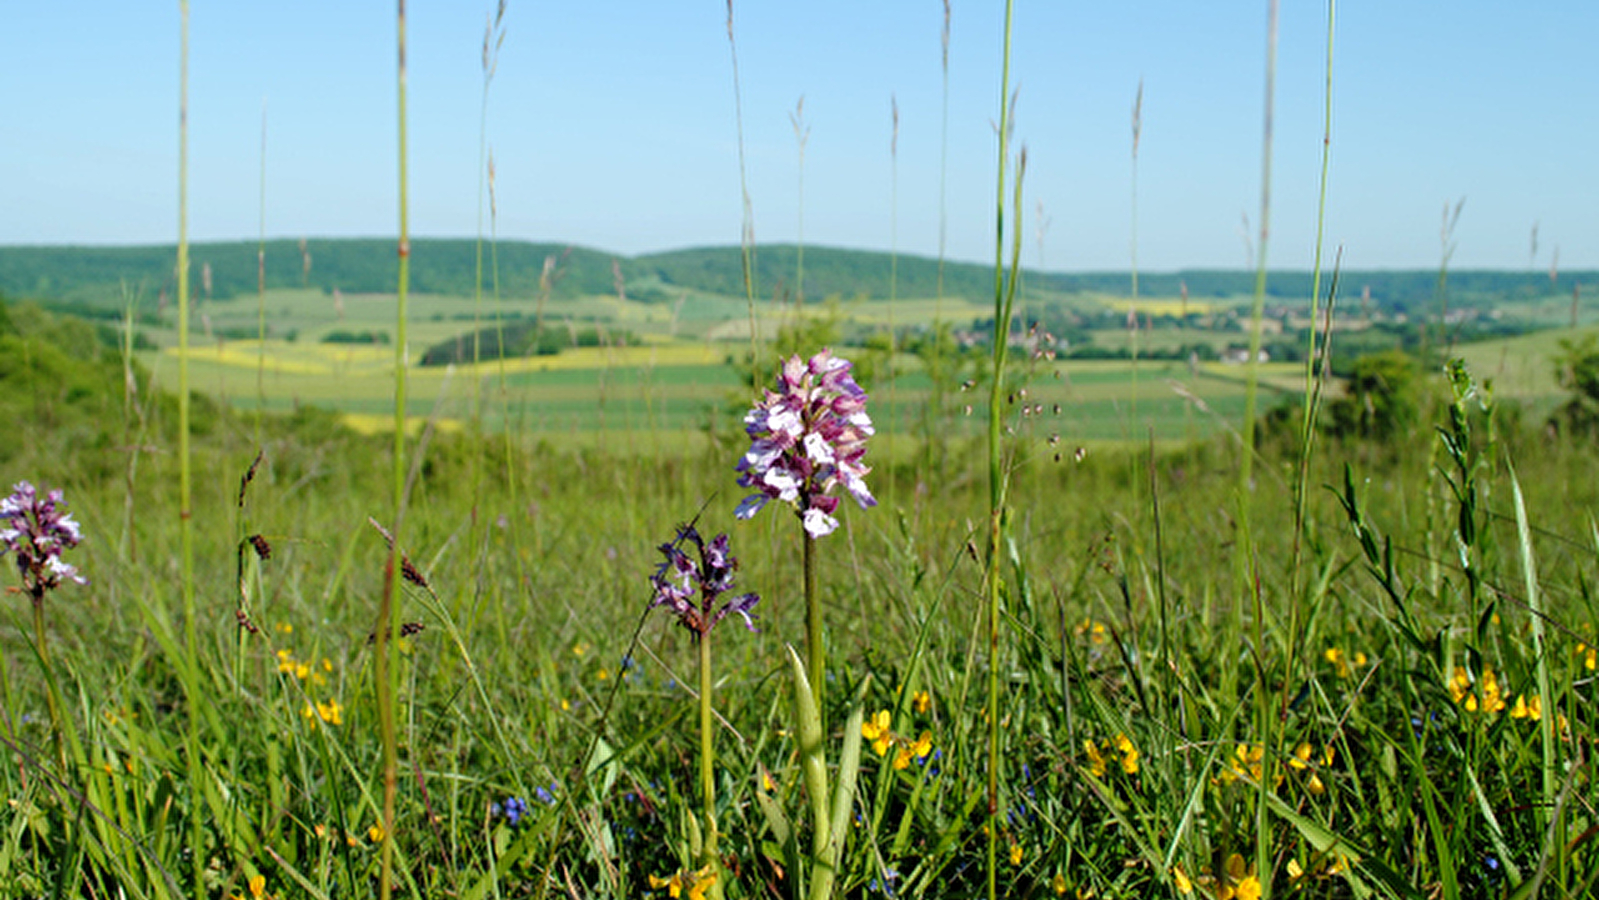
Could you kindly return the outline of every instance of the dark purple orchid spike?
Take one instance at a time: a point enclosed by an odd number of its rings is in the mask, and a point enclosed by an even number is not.
[[[26,590],[36,603],[41,603],[46,592],[57,587],[64,578],[86,585],[88,581],[73,566],[62,561],[62,552],[78,545],[82,539],[81,527],[61,507],[65,500],[60,489],[49,491],[42,500],[31,483],[22,481],[14,485],[12,494],[0,501],[0,554],[13,553]]]
[[[751,611],[760,600],[755,593],[745,593],[719,604],[721,597],[732,589],[738,561],[729,551],[727,534],[720,534],[707,544],[693,525],[681,525],[674,540],[659,547],[664,559],[650,580],[655,592],[650,607],[665,607],[678,618],[681,625],[698,636],[706,636],[728,613],[738,613],[749,630],[757,631]],[[697,561],[683,549],[690,545],[698,557]]]

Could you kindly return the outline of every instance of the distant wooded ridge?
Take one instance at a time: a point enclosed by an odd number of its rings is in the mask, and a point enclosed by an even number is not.
[[[501,240],[496,248],[499,288],[506,298],[537,297],[548,264],[551,297],[615,294],[620,286],[632,300],[673,303],[687,291],[740,297],[744,294],[742,252],[737,246],[684,249],[635,257],[561,244]],[[124,287],[147,299],[174,293],[175,245],[144,246],[0,246],[0,292],[11,298],[78,306],[121,306]],[[398,275],[394,239],[269,240],[264,246],[267,288],[310,288],[351,293],[393,293]],[[939,262],[929,257],[879,252],[806,245],[803,249],[803,299],[811,303],[834,297],[846,299],[930,298],[938,294]],[[1477,306],[1571,293],[1575,284],[1590,296],[1599,279],[1596,270],[1565,272],[1552,281],[1547,271],[1463,270],[1447,272],[1450,306]],[[191,244],[191,285],[195,297],[221,301],[257,293],[257,242],[237,241]],[[474,239],[423,239],[412,240],[410,287],[419,294],[472,295],[476,281],[479,247]],[[1339,292],[1344,301],[1358,301],[1368,288],[1372,307],[1392,313],[1423,309],[1436,305],[1439,273],[1434,269],[1341,272]],[[1139,295],[1174,297],[1184,290],[1195,300],[1233,299],[1253,294],[1255,274],[1250,270],[1193,269],[1170,272],[1139,272]],[[1026,272],[1022,284],[1030,293],[1051,295],[1094,294],[1125,297],[1131,294],[1130,272]],[[760,301],[795,299],[799,286],[796,245],[772,244],[754,248],[755,292]],[[993,297],[993,266],[947,261],[943,266],[943,296],[979,301]],[[1314,283],[1309,271],[1272,271],[1266,293],[1275,301],[1305,300]],[[491,247],[483,244],[484,294],[492,292]],[[1323,272],[1322,291],[1326,292],[1332,273]],[[205,268],[210,267],[210,292],[206,292]]]

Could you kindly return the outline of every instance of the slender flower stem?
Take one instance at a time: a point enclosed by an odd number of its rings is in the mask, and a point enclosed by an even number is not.
[[[393,609],[398,591],[399,548],[405,496],[405,428],[407,365],[406,315],[409,268],[406,115],[406,21],[404,0],[397,0],[398,195],[399,240],[398,244],[397,327],[395,370],[395,412],[393,457],[394,521],[392,541],[378,613],[376,659],[377,700],[383,749],[383,813],[379,895],[382,900],[391,898],[397,785],[397,748],[395,698],[397,683],[392,629]]]
[[[60,705],[48,649],[43,602],[44,596],[43,585],[32,588],[33,620],[37,650],[46,685],[47,704],[51,725],[51,738],[57,761],[63,773],[66,771],[66,759],[62,736]]]
[[[727,0],[727,15],[726,26],[731,57],[741,194],[741,256],[743,283],[745,289],[750,329],[750,371],[758,374],[761,370],[759,351],[759,332],[754,299],[754,239],[752,205],[748,185],[745,148],[742,127],[742,101],[734,31],[733,0]]]
[[[715,777],[714,721],[712,697],[713,686],[710,635],[709,630],[699,636],[700,764],[700,775],[704,818],[703,827],[704,842],[699,866],[714,866],[718,876],[711,889],[714,894],[720,897],[723,881],[720,874],[717,827],[715,813]]]
[[[803,588],[807,610],[807,644],[808,676],[818,699],[818,708],[825,713],[825,647],[823,641],[823,616],[816,582],[815,555],[816,539],[802,528],[803,552],[802,560],[803,576]]]
[[[986,712],[988,720],[987,833],[986,887],[989,900],[997,899],[998,839],[998,769],[1000,761],[998,668],[1000,603],[1002,592],[1000,568],[1005,501],[1005,485],[1001,447],[1003,409],[1001,403],[1016,273],[1013,267],[1007,284],[1005,264],[1004,231],[1010,123],[1009,84],[1010,52],[1014,0],[1007,0],[1005,10],[998,143],[998,170],[996,208],[995,317],[993,335],[993,367],[989,401],[988,450],[990,496],[989,549],[987,564],[987,601],[988,675]]]
[[[177,286],[179,371],[178,424],[180,485],[179,509],[185,644],[187,657],[185,688],[191,707],[187,731],[187,769],[194,795],[190,831],[193,886],[196,898],[206,897],[205,873],[206,854],[199,850],[204,846],[205,818],[199,810],[203,768],[200,761],[199,706],[204,700],[199,694],[197,618],[194,587],[189,367],[189,253],[187,228],[188,86],[189,4],[186,0],[180,0],[180,85]]]
[[[1308,337],[1304,415],[1302,426],[1299,472],[1295,487],[1295,523],[1291,570],[1293,588],[1291,596],[1298,596],[1300,582],[1303,532],[1307,511],[1307,486],[1309,478],[1309,468],[1315,437],[1314,429],[1318,408],[1317,374],[1318,356],[1325,357],[1332,327],[1329,310],[1318,353],[1318,323],[1323,321],[1323,313],[1320,305],[1327,194],[1330,163],[1330,145],[1332,120],[1333,56],[1336,0],[1327,0],[1327,32],[1324,104],[1324,129],[1312,277],[1310,327]],[[1329,297],[1329,309],[1333,298]]]

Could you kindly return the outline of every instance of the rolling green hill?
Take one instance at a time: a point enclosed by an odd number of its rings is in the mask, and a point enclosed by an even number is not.
[[[504,297],[536,298],[548,265],[550,295],[559,299],[616,292],[618,275],[632,300],[672,303],[686,292],[736,297],[744,296],[742,252],[736,247],[693,248],[631,257],[558,244],[503,241],[498,245],[499,283]],[[125,247],[0,247],[0,292],[58,308],[120,307],[124,286],[145,296],[171,292],[176,253],[171,245]],[[755,248],[753,266],[757,299],[790,301],[802,292],[808,302],[834,296],[846,299],[926,298],[939,295],[940,263],[932,258],[900,254],[894,281],[894,260],[886,253],[807,245],[801,286],[795,245],[773,244]],[[269,241],[264,248],[267,288],[307,288],[356,294],[392,292],[397,279],[395,244],[386,239],[310,239]],[[1450,308],[1490,309],[1510,304],[1547,306],[1543,317],[1555,320],[1576,285],[1587,298],[1599,295],[1599,271],[1564,272],[1553,285],[1545,273],[1526,271],[1456,271],[1447,276]],[[1345,271],[1341,277],[1343,308],[1415,315],[1437,311],[1437,270]],[[473,295],[477,262],[476,241],[469,239],[416,239],[412,245],[411,289],[419,294]],[[195,297],[207,297],[204,274],[209,265],[213,301],[255,295],[258,271],[256,242],[195,243],[191,248]],[[1195,300],[1235,300],[1252,294],[1254,273],[1242,270],[1196,269],[1140,274],[1140,294],[1147,297],[1176,297],[1185,290]],[[1030,293],[1055,298],[1128,296],[1131,282],[1126,272],[1029,273],[1023,283]],[[993,271],[989,265],[949,262],[942,266],[943,296],[979,302],[993,295]],[[1275,302],[1303,301],[1311,292],[1312,276],[1307,271],[1272,272],[1266,291]]]

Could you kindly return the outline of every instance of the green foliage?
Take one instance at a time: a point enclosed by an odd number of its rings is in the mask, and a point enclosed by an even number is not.
[[[174,290],[175,249],[170,246],[135,247],[0,247],[0,289],[13,295],[120,312],[124,286],[131,286],[137,293],[170,295]],[[303,255],[298,241],[276,240],[265,244],[267,289],[311,287],[355,293],[386,293],[394,291],[398,267],[394,241],[369,239],[316,239],[307,241]],[[547,262],[551,269],[551,294],[560,298],[608,293],[612,288],[611,255],[585,249],[553,244],[502,241],[498,246],[501,292],[510,297],[535,297],[541,293],[541,278]],[[410,283],[414,292],[471,296],[476,278],[476,242],[471,240],[419,239],[411,241]],[[191,244],[191,259],[196,270],[209,262],[213,274],[210,301],[225,301],[256,296],[258,269],[256,241]]]
[[[1591,438],[1599,435],[1599,341],[1592,335],[1586,335],[1579,340],[1561,339],[1560,350],[1553,360],[1557,384],[1573,395],[1549,418],[1553,428],[1571,435]]]
[[[823,312],[793,316],[780,327],[775,338],[764,350],[760,366],[756,366],[747,349],[740,357],[740,366],[744,384],[757,391],[770,385],[781,362],[797,355],[807,359],[825,348],[839,348],[842,339],[841,312],[838,302],[832,301],[824,305]],[[857,382],[869,391],[867,384],[857,373]],[[744,397],[734,401],[735,406],[745,403]]]
[[[1079,462],[1037,453],[1008,467],[1016,507],[1006,559],[1000,814],[1001,887],[1007,896],[1174,896],[1177,878],[1221,877],[1232,854],[1250,858],[1263,820],[1272,865],[1255,875],[1278,897],[1447,896],[1507,896],[1531,886],[1582,897],[1597,870],[1589,812],[1599,803],[1587,748],[1595,739],[1593,555],[1585,516],[1599,504],[1592,442],[1559,440],[1517,457],[1462,370],[1453,369],[1454,404],[1438,409],[1440,433],[1409,427],[1441,452],[1366,453],[1358,431],[1314,462],[1309,482],[1341,486],[1309,504],[1300,591],[1291,573],[1292,504],[1271,474],[1298,457],[1266,445],[1258,491],[1239,498],[1228,438],[1130,455],[1099,446]],[[970,897],[982,891],[987,649],[973,642],[971,601],[984,577],[966,547],[988,504],[977,466],[950,452],[901,468],[900,504],[849,517],[818,584],[829,610],[831,686],[816,695],[831,746],[861,740],[855,803],[837,800],[838,768],[819,767],[794,720],[787,648],[804,629],[793,550],[732,519],[731,454],[630,446],[610,432],[605,450],[440,431],[422,448],[401,542],[429,587],[407,581],[396,618],[424,626],[404,644],[399,869],[423,897],[637,896],[684,867],[693,832],[691,636],[643,613],[662,528],[699,514],[702,528],[739,531],[740,587],[762,592],[760,634],[734,629],[718,649],[718,824],[729,898],[793,895],[820,771],[838,844],[837,896]],[[151,424],[125,437],[121,361],[83,324],[18,307],[15,334],[0,336],[0,404],[14,437],[0,446],[8,473],[64,487],[87,538],[72,559],[92,581],[50,596],[48,637],[65,710],[84,739],[64,770],[46,749],[43,680],[15,622],[5,630],[7,724],[15,762],[0,773],[14,816],[0,855],[0,895],[188,895],[192,853],[201,853],[210,894],[246,897],[254,874],[272,896],[369,896],[380,757],[368,643],[388,547],[365,519],[382,511],[387,491],[371,474],[390,446],[310,407],[264,421],[264,456],[241,501],[241,478],[261,448],[235,415],[215,409],[197,446],[196,530],[201,644],[192,663],[177,638],[171,407],[141,372],[132,421]],[[975,372],[946,327],[906,339],[905,358],[954,395]],[[1235,600],[1226,560],[1241,539],[1231,520],[1238,503],[1250,503],[1252,568],[1263,603]],[[1394,389],[1403,361],[1362,361],[1367,394]],[[193,721],[203,735],[205,781],[187,779],[184,732]],[[1498,463],[1509,448],[1531,526],[1504,514],[1516,483]],[[1537,649],[1524,584],[1536,584],[1548,643]],[[1018,418],[1015,460],[1043,440]],[[207,687],[190,702],[179,687],[191,663]],[[786,349],[801,353],[827,334],[796,329]],[[1247,712],[1264,695],[1270,731]],[[518,822],[503,814],[509,797],[527,802]],[[257,558],[247,536],[261,534],[273,552]],[[873,722],[873,737],[848,724],[852,712]],[[872,473],[880,498],[896,466]],[[1439,504],[1436,534],[1417,511]],[[1413,398],[1433,386],[1411,371]]]
[[[575,347],[621,346],[637,344],[639,338],[628,330],[590,325],[579,327],[569,320],[546,322],[541,326],[538,322],[524,320],[483,328],[475,334],[477,361],[534,356],[550,356]],[[437,366],[472,363],[474,359],[474,335],[466,333],[428,347],[421,357],[422,366]]]
[[[1327,426],[1333,436],[1371,438],[1384,441],[1409,432],[1415,427],[1422,397],[1418,366],[1414,358],[1397,349],[1359,357],[1354,361],[1345,385],[1345,396],[1333,400],[1326,408]]]
[[[358,344],[387,346],[391,344],[391,339],[388,331],[370,329],[355,331],[343,329],[336,329],[324,335],[321,339],[320,343],[337,344]]]

